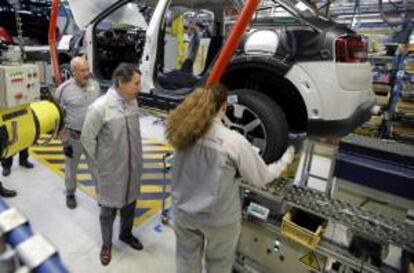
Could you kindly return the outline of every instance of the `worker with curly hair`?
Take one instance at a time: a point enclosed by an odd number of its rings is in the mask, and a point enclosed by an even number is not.
[[[176,259],[177,273],[202,273],[202,258],[205,256],[206,273],[230,273],[234,262],[235,252],[241,229],[241,207],[239,195],[239,178],[260,187],[279,177],[288,164],[293,160],[294,148],[290,146],[279,161],[267,165],[252,145],[240,134],[224,126],[221,120],[225,115],[226,107],[227,89],[220,84],[196,90],[184,100],[168,118],[167,122],[166,135],[171,145],[175,148],[174,177],[172,188],[172,196],[174,219],[174,226],[176,237]]]

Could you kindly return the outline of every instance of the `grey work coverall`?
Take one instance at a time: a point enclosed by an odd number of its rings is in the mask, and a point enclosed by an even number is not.
[[[267,165],[246,139],[239,134],[225,127],[217,118],[205,136],[200,139],[195,145],[181,152],[176,152],[174,168],[174,178],[172,190],[173,212],[175,216],[175,231],[177,238],[177,273],[202,273],[202,256],[205,254],[206,273],[230,273],[234,262],[236,248],[241,228],[241,208],[237,173],[248,182],[261,186],[277,178],[282,173],[277,162]]]
[[[137,199],[140,191],[140,178],[143,171],[142,145],[141,140],[138,105],[136,100],[128,102],[122,99],[114,88],[108,90],[107,94],[99,98],[89,107],[82,131],[81,142],[89,156],[93,159],[97,168],[97,182],[96,186],[97,198],[98,203],[101,207],[101,213],[100,218],[102,233],[103,244],[107,246],[111,245],[113,223],[117,209],[121,209],[121,233],[123,234],[131,232],[134,217],[135,205]]]

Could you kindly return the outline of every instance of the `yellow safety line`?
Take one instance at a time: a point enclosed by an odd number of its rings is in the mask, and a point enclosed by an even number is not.
[[[64,177],[64,173],[59,169],[54,166],[55,164],[50,163],[41,155],[39,155],[32,151],[32,147],[30,150],[30,155],[40,162],[53,171],[59,175],[59,176]]]
[[[142,175],[141,179],[146,180],[159,180],[164,179],[163,174],[157,173],[146,174],[148,173]],[[169,174],[167,174],[166,178],[169,179],[171,179],[171,175]]]
[[[78,164],[78,169],[81,170],[87,170],[89,169],[87,164],[85,163],[82,163]],[[56,168],[60,170],[60,169],[64,169],[65,168],[65,164],[63,163],[53,163],[54,166],[56,166]],[[48,157],[47,159],[49,159]]]
[[[33,151],[37,151],[54,152],[62,152],[63,155],[62,148],[62,146],[46,146],[44,147],[32,147],[31,150]]]
[[[163,167],[163,163],[144,163],[144,168],[151,169],[158,168],[162,169]]]
[[[159,193],[163,192],[163,186],[161,185],[141,185],[141,193]],[[166,192],[170,192],[172,186],[166,185],[165,190]]]
[[[35,152],[31,152],[46,159],[47,160],[64,160],[65,158],[66,157],[62,154],[38,154],[34,151]]]
[[[162,159],[164,155],[165,154],[144,154],[143,157],[145,159],[158,159],[162,160]]]
[[[51,163],[47,160],[64,160],[65,156],[63,154],[47,154],[48,151],[53,152],[58,151],[62,151],[62,147],[38,146],[30,147],[30,155],[64,179],[64,163]],[[144,214],[134,219],[134,225],[139,225],[150,219],[160,211],[162,207],[162,200],[138,200],[138,208],[149,209]],[[144,159],[159,159],[161,160],[164,154],[163,151],[167,152],[172,148],[168,146],[147,146],[143,146],[144,151],[158,151],[161,153],[148,154],[144,154]],[[163,188],[161,185],[141,185],[141,193],[158,193],[162,192]],[[86,186],[79,182],[77,188],[92,198],[96,200],[95,186]],[[159,180],[164,179],[163,173],[150,173],[142,175],[141,179],[148,180]],[[155,163],[144,163],[144,168],[150,168],[148,169],[158,168],[163,169],[163,162]],[[77,174],[78,181],[91,180],[91,174]],[[88,165],[83,163],[78,166],[79,169],[84,170],[88,169]],[[153,144],[161,144],[156,141],[145,140],[144,143]],[[166,207],[169,207],[171,202],[170,198],[167,198],[165,203]],[[171,186],[167,185],[164,190],[168,193],[171,189]],[[61,144],[61,141],[54,141],[50,142],[54,144]],[[167,175],[167,179],[171,179],[171,175]],[[45,154],[39,154],[36,152],[45,152]]]

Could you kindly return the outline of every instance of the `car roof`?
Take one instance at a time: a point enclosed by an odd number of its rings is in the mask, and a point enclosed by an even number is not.
[[[75,21],[81,28],[84,27],[90,23],[104,11],[111,7],[113,5],[120,1],[118,0],[90,0],[86,1],[78,0],[68,0],[69,5],[74,16]],[[174,5],[190,7],[196,9],[206,9],[214,7],[214,9],[227,7],[232,5],[234,1],[228,0],[174,0]],[[152,0],[142,1],[142,2],[155,7],[155,5],[160,1]]]

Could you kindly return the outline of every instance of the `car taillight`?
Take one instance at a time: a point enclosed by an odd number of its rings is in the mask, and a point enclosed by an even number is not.
[[[6,43],[11,43],[9,44],[13,43],[13,39],[11,35],[10,35],[6,29],[0,26],[0,42],[1,40],[4,41]]]
[[[335,44],[336,62],[355,63],[360,63],[368,61],[367,44],[361,37],[357,36],[346,36],[342,37],[337,37]]]

